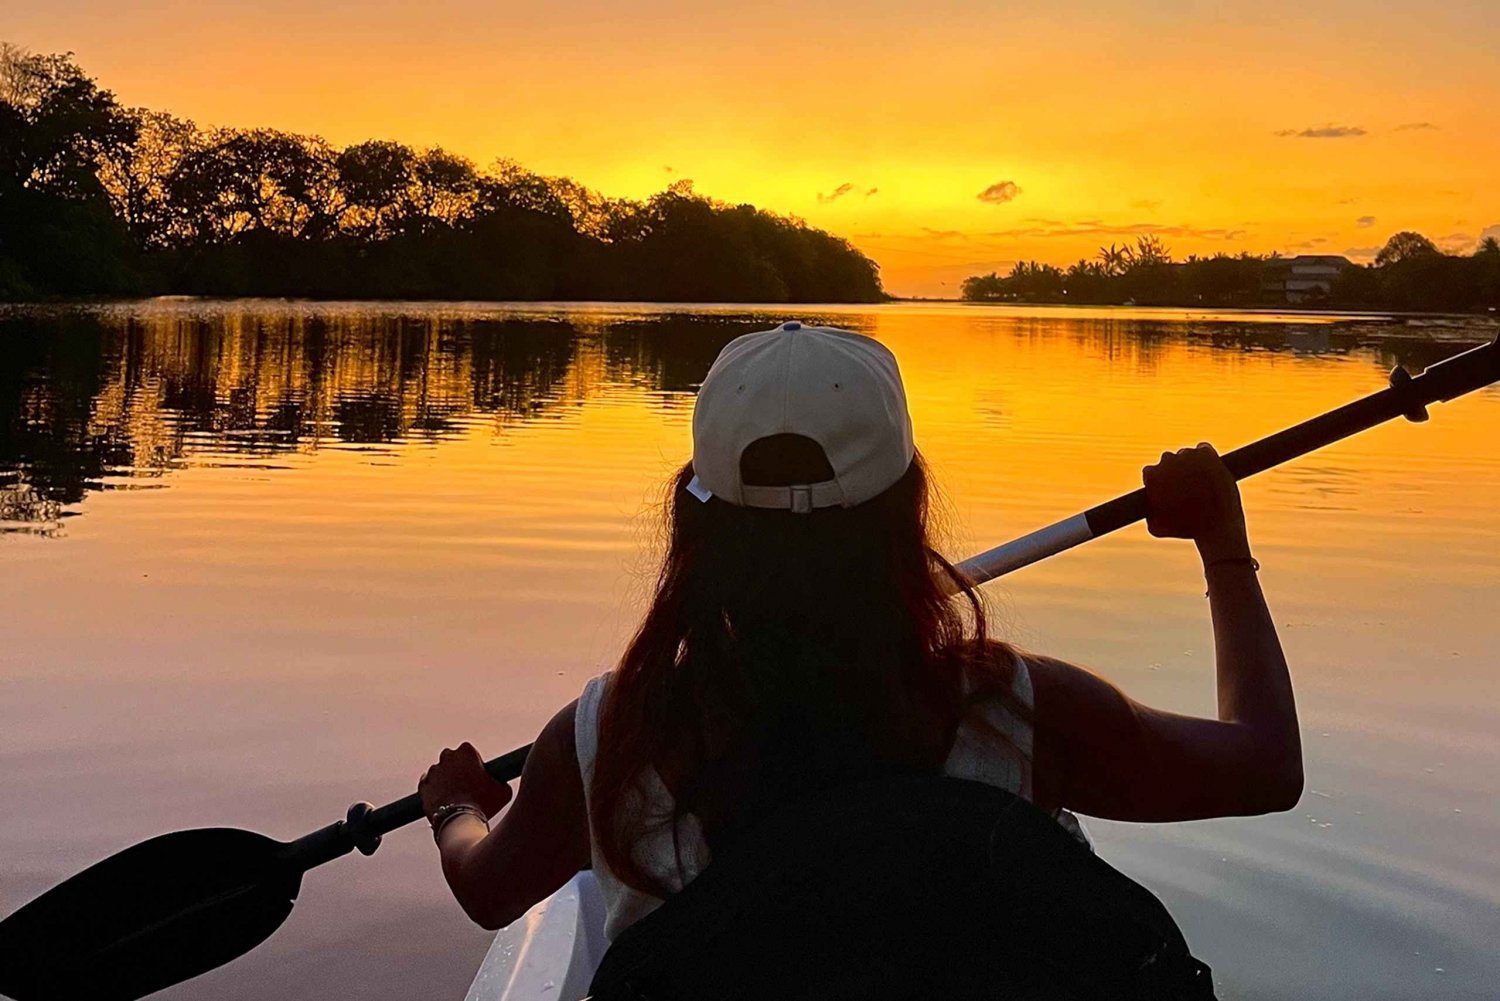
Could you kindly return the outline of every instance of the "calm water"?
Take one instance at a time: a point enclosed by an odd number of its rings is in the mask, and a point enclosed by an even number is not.
[[[0,313],[0,913],[108,852],[167,829],[229,824],[290,838],[337,818],[350,801],[402,796],[441,745],[469,738],[490,755],[530,740],[550,713],[614,660],[643,602],[660,484],[687,455],[693,389],[726,339],[791,316],[870,332],[896,350],[907,378],[919,439],[947,493],[953,556],[963,556],[1129,488],[1160,449],[1209,439],[1227,448],[1377,388],[1392,363],[1420,367],[1479,340],[1472,332],[1359,319],[897,306],[849,310],[164,302],[91,310]],[[1295,674],[1304,723],[1309,789],[1297,810],[1276,817],[1162,826],[1091,823],[1102,854],[1163,896],[1229,998],[1497,998],[1499,941],[1500,579],[1500,396],[1493,391],[1436,409],[1428,426],[1389,425],[1247,483],[1244,490],[1265,583]],[[429,837],[417,828],[394,835],[374,858],[349,857],[310,874],[289,924],[251,956],[162,996],[180,999],[342,996],[375,999],[460,997],[488,942],[445,895]],[[1214,710],[1207,603],[1190,548],[1131,530],[1012,576],[989,589],[1005,632],[1019,643],[1090,664],[1139,698],[1185,712]]]

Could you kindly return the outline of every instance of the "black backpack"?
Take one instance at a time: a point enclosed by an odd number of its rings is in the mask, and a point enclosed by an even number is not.
[[[995,787],[951,778],[903,778],[840,788],[780,810],[742,836],[685,889],[617,937],[590,986],[595,1001],[847,1001],[925,999],[963,1001],[1213,1001],[1210,969],[1191,955],[1173,919],[1154,895],[1103,861],[1033,805]]]

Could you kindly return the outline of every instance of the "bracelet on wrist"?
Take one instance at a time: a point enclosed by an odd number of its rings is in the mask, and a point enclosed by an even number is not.
[[[440,836],[446,825],[459,816],[466,815],[472,816],[484,823],[488,831],[489,819],[485,812],[475,805],[467,803],[448,803],[438,807],[428,818],[431,826],[435,843],[440,843]]]
[[[1206,561],[1203,566],[1204,572],[1217,567],[1238,565],[1247,567],[1253,572],[1258,572],[1261,568],[1259,561],[1255,558],[1247,555],[1240,557],[1227,557]]]
[[[1205,562],[1203,568],[1206,578],[1210,569],[1229,566],[1245,566],[1254,574],[1260,570],[1259,561],[1253,557],[1245,556],[1243,557],[1229,557],[1216,559]],[[1204,591],[1205,597],[1209,597],[1209,590]]]

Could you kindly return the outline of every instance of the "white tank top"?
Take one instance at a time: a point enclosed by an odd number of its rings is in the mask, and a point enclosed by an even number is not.
[[[947,776],[978,781],[1030,799],[1033,726],[997,698],[976,701],[961,722],[943,770]],[[654,768],[650,768],[635,792],[631,812],[644,819],[642,835],[631,849],[643,871],[675,894],[706,868],[711,858],[698,817],[688,813],[674,818],[674,799]],[[664,899],[638,891],[621,881],[605,862],[591,821],[591,857],[593,870],[606,903],[605,936],[609,940],[660,905]],[[599,740],[599,715],[612,673],[589,680],[576,704],[575,729],[578,763],[591,819],[590,793]],[[1029,712],[1034,706],[1032,685],[1024,659],[1017,657],[1012,685],[1013,697]]]

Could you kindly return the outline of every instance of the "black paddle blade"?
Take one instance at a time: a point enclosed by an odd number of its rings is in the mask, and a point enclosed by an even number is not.
[[[101,861],[30,902],[0,924],[0,993],[19,1001],[129,1001],[211,970],[247,952],[276,930],[291,911],[302,873],[277,857],[285,845],[260,835],[237,829],[199,829],[171,833],[142,842]]]

